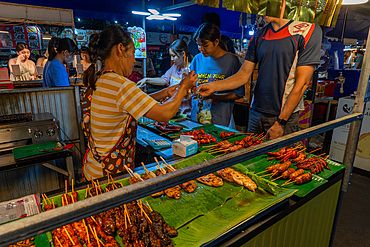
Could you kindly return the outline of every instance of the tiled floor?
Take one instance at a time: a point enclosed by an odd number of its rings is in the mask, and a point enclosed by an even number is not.
[[[333,243],[333,247],[370,247],[370,178],[359,174],[353,173],[350,186],[348,192],[344,193],[337,227]]]

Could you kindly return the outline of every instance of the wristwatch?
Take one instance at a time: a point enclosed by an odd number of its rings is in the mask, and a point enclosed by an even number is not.
[[[287,121],[279,118],[278,116],[277,121],[280,125],[285,126],[287,123]]]

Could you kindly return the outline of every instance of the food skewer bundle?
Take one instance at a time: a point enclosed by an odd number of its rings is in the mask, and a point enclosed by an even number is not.
[[[330,170],[330,168],[326,160],[326,158],[314,156],[315,157],[310,157],[306,159],[300,161],[295,164],[296,167],[306,170],[311,170],[309,171],[313,174],[318,174],[324,170],[325,169]]]
[[[245,135],[252,134],[254,133],[243,133],[227,132],[223,131],[219,133],[220,137],[224,139],[232,136],[241,135]]]
[[[262,143],[264,137],[256,137],[248,136],[239,141],[235,141],[235,143],[230,143],[229,141],[225,140],[220,142],[215,145],[211,146],[213,147],[206,151],[210,151],[210,153],[217,153],[221,152],[228,153],[234,152],[243,148],[251,147],[252,146]]]
[[[306,149],[303,149],[299,151],[296,150],[301,147],[303,146],[299,145],[298,146],[294,148],[292,147],[287,148],[283,148],[276,152],[268,152],[267,155],[271,157],[267,159],[269,160],[273,160],[274,159],[279,160],[282,162],[286,161],[287,160],[297,160],[298,161],[304,157],[304,158],[306,157],[305,154],[300,154]]]
[[[307,183],[311,181],[313,177],[312,173],[307,173],[296,176],[297,177],[291,176],[294,178],[292,178],[286,182],[281,186],[284,186],[293,183],[299,185]],[[303,170],[301,169],[299,170],[297,170],[297,172],[301,170]],[[295,174],[296,173],[292,173],[291,175]]]
[[[225,168],[216,172],[219,176],[228,181],[233,182],[234,182],[245,187],[249,190],[253,192],[257,189],[257,185],[246,175],[243,174],[231,168]]]
[[[153,124],[151,124],[159,130],[164,131],[167,133],[176,132],[182,131],[183,127],[174,125],[170,123],[164,122],[157,122]]]
[[[122,238],[122,242],[127,246],[172,246],[171,238],[177,236],[176,229],[168,225],[163,218],[158,212],[152,210],[148,203],[146,206],[139,201],[135,201],[124,205],[70,224],[58,228],[52,231],[52,238],[56,247],[74,246],[101,247],[99,246],[120,247],[119,243],[114,239],[114,235],[117,231]],[[85,198],[88,192],[92,196],[91,191],[96,191],[96,194],[102,193],[102,190],[97,188],[99,181],[93,182],[93,190],[87,189]],[[114,189],[118,187],[118,183],[114,183],[112,178],[112,184],[111,188]],[[62,205],[68,204],[68,197],[66,200],[62,199]],[[46,204],[49,200],[46,195],[42,195]],[[74,200],[72,195],[71,200]]]
[[[289,170],[290,167],[292,163],[289,161],[285,161],[285,162],[281,164],[277,164],[267,167],[265,172],[266,172],[270,173],[262,176],[260,177],[269,176],[270,174],[270,177],[277,176],[282,175],[285,171]]]
[[[204,129],[197,129],[199,130],[194,130],[186,132],[181,133],[181,135],[191,135],[193,140],[197,141],[198,145],[212,142],[216,142],[217,141],[215,137],[214,137],[210,134],[205,133]],[[177,136],[180,135],[179,133]]]

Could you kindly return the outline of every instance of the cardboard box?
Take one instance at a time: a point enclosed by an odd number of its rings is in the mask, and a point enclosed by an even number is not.
[[[186,157],[196,153],[198,148],[198,145],[196,141],[191,139],[192,136],[185,135],[181,135],[180,138],[172,142],[172,149],[173,153],[182,157]]]

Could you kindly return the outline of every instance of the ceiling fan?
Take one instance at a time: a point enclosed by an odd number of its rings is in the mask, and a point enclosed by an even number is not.
[[[178,19],[176,18],[181,16],[181,14],[173,13],[164,14],[160,14],[160,12],[155,9],[148,9],[149,12],[136,11],[132,11],[133,14],[142,15],[147,16],[146,19],[151,20],[170,20],[174,21]]]

